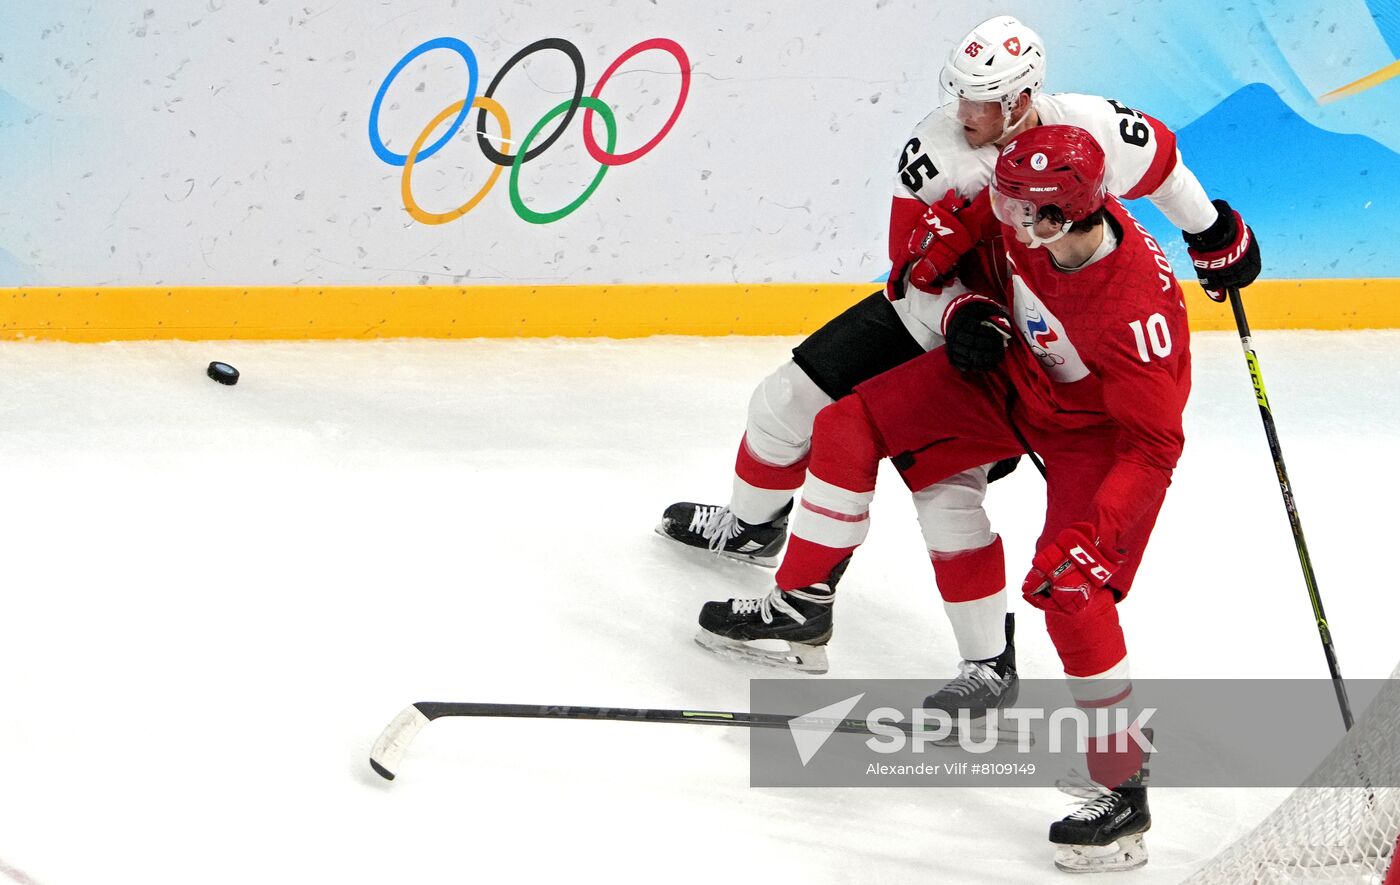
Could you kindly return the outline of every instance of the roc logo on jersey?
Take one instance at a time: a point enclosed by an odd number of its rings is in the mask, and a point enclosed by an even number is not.
[[[1040,313],[1027,311],[1026,318],[1027,334],[1041,350],[1047,349],[1052,342],[1058,340],[1058,336],[1050,327],[1048,323]]]

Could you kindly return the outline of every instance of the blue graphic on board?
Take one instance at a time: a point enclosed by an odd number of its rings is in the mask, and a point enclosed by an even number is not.
[[[1204,0],[1141,3],[1103,20],[1115,39],[1104,40],[1104,28],[1085,29],[1070,17],[1025,10],[1025,21],[1041,31],[1048,48],[1048,90],[1107,94],[1161,119],[1178,132],[1181,155],[1212,196],[1230,200],[1259,236],[1266,278],[1359,278],[1400,276],[1400,110],[1400,0],[1273,0],[1222,5]],[[1165,248],[1180,278],[1193,277],[1179,233],[1144,199],[1129,206]]]
[[[46,282],[33,268],[27,265],[5,250],[0,248],[0,278],[1,284],[8,286],[24,286],[41,285]]]
[[[1400,277],[1400,177],[1400,155],[1365,136],[1332,133],[1312,125],[1293,112],[1270,86],[1254,84],[1241,89],[1202,118],[1177,131],[1181,155],[1212,197],[1229,199],[1258,235],[1266,278],[1349,278]],[[1193,277],[1179,233],[1147,200],[1133,202],[1130,208],[1166,249],[1179,278]]]
[[[27,119],[34,117],[38,113],[25,105],[5,90],[0,89],[0,129],[22,123]],[[0,138],[3,138],[3,132],[0,132]]]
[[[0,148],[12,162],[27,162],[33,150],[26,126],[41,115],[4,90],[0,88]],[[0,246],[0,285],[13,286],[38,285],[44,281],[34,269]],[[0,222],[9,214],[20,215],[28,208],[8,203],[0,204]]]
[[[1396,57],[1400,59],[1400,0],[1367,0],[1367,5],[1377,29]]]
[[[1152,114],[1178,130],[1198,120],[1243,87],[1257,82],[1270,86],[1295,113],[1313,125],[1333,132],[1365,135],[1400,152],[1400,82],[1396,45],[1400,40],[1400,1],[1386,0],[1261,0],[1223,5],[1205,0],[1174,0],[1170,2],[1143,2],[1101,19],[1101,27],[1086,28],[1080,17],[1056,15],[1054,9],[1024,10],[1024,21],[1041,32],[1047,44],[1047,89],[1108,95]],[[1347,84],[1357,84],[1353,90],[1338,94]]]

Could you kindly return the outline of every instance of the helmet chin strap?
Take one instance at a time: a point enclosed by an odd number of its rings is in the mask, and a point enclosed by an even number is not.
[[[1027,121],[1034,110],[1034,101],[1029,103],[1026,111],[1015,122],[1011,120],[1012,105],[1014,101],[1004,96],[1001,100],[1003,108],[1003,126],[1001,134],[995,139],[994,143],[1001,146],[1010,136],[1014,132]]]
[[[1066,220],[1058,232],[1051,236],[1046,238],[1042,238],[1036,235],[1034,231],[1034,226],[1026,229],[1031,241],[1028,247],[1033,249],[1057,242],[1065,236],[1070,230],[1074,222]]]

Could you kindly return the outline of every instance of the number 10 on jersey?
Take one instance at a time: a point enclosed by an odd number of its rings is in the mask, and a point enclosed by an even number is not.
[[[1140,359],[1145,363],[1150,362],[1152,355],[1162,358],[1169,357],[1172,349],[1172,341],[1166,320],[1161,313],[1155,313],[1147,320],[1145,329],[1143,321],[1137,320],[1128,323],[1134,335]]]

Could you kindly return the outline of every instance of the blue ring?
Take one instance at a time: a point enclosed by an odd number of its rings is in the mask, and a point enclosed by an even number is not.
[[[390,86],[403,69],[418,56],[435,49],[449,49],[459,54],[466,63],[469,71],[469,86],[463,109],[457,116],[448,130],[438,141],[419,153],[416,159],[420,161],[430,157],[447,144],[463,125],[475,97],[478,84],[478,67],[474,53],[470,47],[460,39],[449,37],[440,37],[423,43],[411,50],[393,67],[379,88],[372,105],[368,125],[371,146],[378,157],[387,164],[401,167],[407,164],[407,155],[393,152],[384,145],[379,134],[379,115],[382,102]]]

